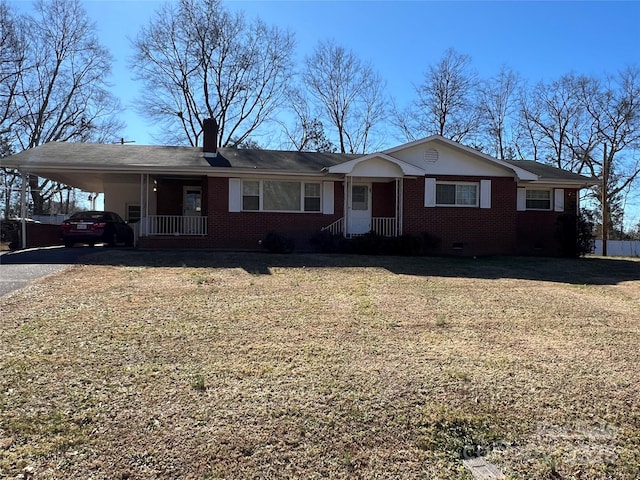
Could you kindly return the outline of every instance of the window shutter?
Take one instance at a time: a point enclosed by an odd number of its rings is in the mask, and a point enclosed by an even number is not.
[[[229,178],[229,212],[240,212],[242,209],[242,183],[241,179],[235,178]]]
[[[564,189],[555,189],[554,192],[554,211],[559,212],[563,212],[564,210]]]
[[[425,178],[425,188],[424,207],[435,207],[436,203],[436,178]]]
[[[520,211],[525,211],[526,209],[526,189],[524,188],[518,188],[517,191],[517,210]]]
[[[322,187],[322,213],[328,215],[334,214],[334,182],[323,182]]]
[[[480,180],[480,208],[489,209],[491,208],[491,180]]]

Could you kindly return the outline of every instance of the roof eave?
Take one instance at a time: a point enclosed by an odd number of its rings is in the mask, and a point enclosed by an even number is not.
[[[331,173],[348,175],[352,172],[356,165],[362,162],[376,158],[380,158],[386,161],[397,165],[405,176],[424,176],[426,172],[422,169],[416,166],[403,161],[389,155],[383,152],[378,152],[347,161],[327,168],[328,172]]]
[[[537,180],[531,181],[526,181],[526,183],[531,184],[543,184],[563,186],[570,186],[578,188],[589,188],[600,183],[599,179],[594,180],[586,178],[585,180],[560,179],[556,179],[544,178],[539,177]]]

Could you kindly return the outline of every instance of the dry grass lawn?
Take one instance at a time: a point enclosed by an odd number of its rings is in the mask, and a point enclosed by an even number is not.
[[[500,467],[508,479],[640,479],[640,262],[632,260],[454,259],[203,253],[195,254],[104,250],[88,265],[74,267],[0,299],[0,478],[69,479],[151,479],[385,478],[471,479],[460,459],[481,454]]]

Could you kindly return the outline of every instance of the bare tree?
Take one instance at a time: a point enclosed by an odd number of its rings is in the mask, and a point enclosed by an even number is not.
[[[15,15],[4,0],[0,4],[0,135],[6,135],[10,132],[12,123],[16,118],[15,112],[16,102],[19,91],[20,72],[24,70],[26,40],[21,37],[21,32],[18,27]]]
[[[322,117],[336,130],[337,142],[341,153],[365,153],[372,147],[371,138],[376,126],[384,119],[387,108],[387,103],[384,92],[385,84],[370,64],[362,61],[352,52],[330,41],[323,41],[317,45],[312,55],[306,58],[302,77],[304,85],[322,113]]]
[[[622,230],[622,225],[616,225],[616,219],[623,219],[622,195],[640,175],[640,164],[638,156],[640,149],[640,70],[636,67],[630,67],[616,76],[609,76],[603,81],[593,77],[566,75],[555,81],[538,84],[521,102],[521,116],[529,141],[534,160],[542,161],[567,170],[600,178],[600,185],[593,189],[591,197],[602,213],[598,217],[607,227],[605,231]],[[518,147],[526,151],[525,141]]]
[[[640,176],[640,69],[636,67],[628,67],[615,76],[609,76],[603,81],[588,79],[581,83],[580,98],[592,122],[591,128],[597,141],[597,154],[595,147],[589,158],[588,167],[592,175],[600,177],[602,181],[599,194],[595,196],[602,212],[602,223],[607,227],[605,231],[612,233],[617,230],[622,231],[623,212],[619,214],[620,222],[615,222],[615,206],[621,204],[624,191],[630,188]]]
[[[27,149],[52,141],[101,141],[114,137],[122,125],[116,118],[120,103],[109,93],[107,82],[111,66],[111,57],[108,51],[98,43],[93,25],[78,0],[39,0],[34,5],[34,12],[30,15],[12,18],[12,27],[23,51],[19,59],[16,83],[4,83],[2,89],[12,89],[14,105],[7,116],[6,122],[10,125],[8,140],[17,149]],[[49,180],[30,175],[28,181],[35,214],[45,213],[45,202],[61,188],[58,184]]]
[[[519,80],[516,74],[507,67],[503,66],[497,76],[481,82],[478,92],[478,100],[483,128],[491,154],[500,159],[513,158],[513,140],[517,109],[517,100],[516,95],[519,85]]]
[[[196,146],[201,143],[202,123],[205,118],[216,118],[219,128],[218,145],[223,146],[236,146],[244,142],[269,120],[285,98],[285,88],[290,78],[294,40],[293,34],[267,25],[259,20],[249,23],[243,13],[234,13],[225,9],[220,0],[180,0],[161,7],[147,26],[143,27],[133,42],[135,53],[131,66],[146,88],[138,103],[139,111],[149,119],[161,122],[172,136],[163,140]]]
[[[581,83],[585,82],[584,78],[569,74],[549,83],[540,82],[529,92],[521,97],[520,103],[522,124],[530,143],[534,146],[532,160],[541,161],[581,174],[589,164],[589,155],[592,150],[596,140],[590,127],[590,120],[579,95]]]
[[[475,96],[478,86],[477,74],[471,69],[471,58],[452,49],[448,49],[437,64],[429,67],[422,84],[415,86],[417,98],[412,104],[403,111],[396,110],[396,123],[409,140],[430,135],[437,134],[461,142],[469,136],[477,133],[479,124],[479,112]]]
[[[13,123],[16,119],[15,110],[18,93],[20,73],[24,68],[25,52],[25,40],[20,35],[15,14],[10,9],[7,3],[3,0],[0,4],[0,158],[13,154],[13,149],[8,136],[11,131]],[[3,218],[16,214],[15,204],[20,180],[19,172],[2,167],[0,171],[0,188],[2,192],[3,208]]]
[[[312,112],[310,103],[300,88],[292,87],[287,95],[289,99],[287,106],[287,110],[291,113],[289,122],[280,121],[284,134],[286,137],[285,148],[300,151],[329,152],[335,152],[337,147],[330,141],[326,134],[324,126],[317,113]]]

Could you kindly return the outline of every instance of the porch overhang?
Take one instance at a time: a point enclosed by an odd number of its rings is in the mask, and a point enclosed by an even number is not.
[[[327,168],[328,173],[341,174],[348,176],[353,176],[373,178],[398,178],[406,176],[424,176],[425,172],[423,169],[388,155],[381,153],[374,153]]]

